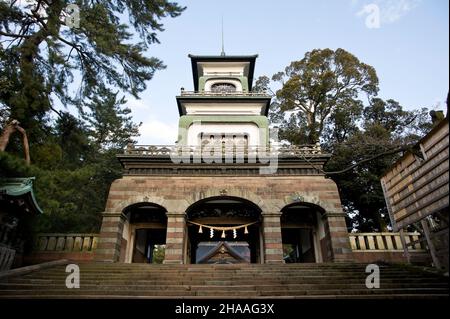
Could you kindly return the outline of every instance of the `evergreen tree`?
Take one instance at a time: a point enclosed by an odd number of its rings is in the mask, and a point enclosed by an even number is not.
[[[151,79],[155,71],[165,68],[162,61],[154,57],[150,57],[145,54],[150,45],[158,41],[156,32],[164,30],[159,20],[165,16],[176,17],[185,9],[176,4],[166,0],[158,1],[133,0],[129,1],[97,1],[77,0],[73,1],[53,0],[37,0],[25,5],[19,5],[15,2],[0,1],[0,34],[2,41],[0,49],[0,68],[2,72],[0,103],[1,115],[19,120],[21,124],[30,134],[30,143],[44,139],[49,123],[49,111],[61,115],[56,106],[58,102],[65,106],[75,106],[81,111],[84,104],[106,84],[111,88],[116,88],[136,96],[146,88],[145,82]],[[72,81],[82,79],[75,87],[71,86]]]
[[[385,101],[375,97],[378,91],[378,79],[374,68],[359,61],[356,57],[342,49],[335,50],[325,49],[308,52],[302,60],[293,62],[282,72],[276,74],[271,78],[282,85],[278,91],[274,92],[270,89],[271,82],[267,76],[260,77],[256,82],[255,90],[271,92],[274,96],[269,115],[271,123],[279,127],[279,136],[282,141],[295,145],[315,143],[319,141],[324,152],[332,154],[330,161],[326,164],[324,173],[337,183],[344,209],[349,214],[348,223],[350,228],[356,228],[362,231],[386,231],[389,221],[380,181],[381,176],[405,150],[410,150],[417,140],[428,132],[431,126],[426,109],[407,111],[397,102],[393,100]],[[368,97],[366,107],[362,97]]]
[[[164,30],[160,20],[166,17],[177,17],[185,9],[176,3],[165,0],[151,1],[133,0],[127,1],[86,1],[38,0],[33,2],[0,1],[0,131],[11,118],[18,119],[27,132],[30,141],[31,165],[27,166],[21,158],[23,153],[20,136],[13,135],[5,152],[0,152],[0,177],[36,176],[35,188],[37,199],[45,214],[39,218],[34,226],[36,231],[55,232],[98,232],[111,181],[121,177],[121,167],[115,155],[137,136],[139,124],[133,123],[123,95],[127,93],[137,98],[155,72],[165,67],[162,61],[147,54],[150,45],[158,42],[157,33]]]

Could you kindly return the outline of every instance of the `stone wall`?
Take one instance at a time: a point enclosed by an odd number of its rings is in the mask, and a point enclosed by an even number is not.
[[[354,251],[353,254],[354,262],[361,263],[375,263],[379,262],[388,263],[400,263],[407,264],[407,259],[403,252],[399,252],[373,251],[369,252],[369,251],[364,252],[362,251]],[[424,252],[410,252],[412,264],[417,264],[431,266],[431,259],[428,253]]]
[[[94,252],[49,252],[35,251],[28,255],[22,256],[21,266],[37,264],[50,261],[63,259],[67,259],[76,263],[79,262],[92,262],[94,259]]]

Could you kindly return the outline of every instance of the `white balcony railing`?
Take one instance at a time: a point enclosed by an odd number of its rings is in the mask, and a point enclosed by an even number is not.
[[[191,97],[213,96],[231,96],[236,97],[234,96],[241,97],[271,97],[270,95],[265,92],[259,92],[237,91],[219,91],[221,92],[213,91],[189,91],[181,90],[181,96],[187,96],[185,97],[193,96]]]

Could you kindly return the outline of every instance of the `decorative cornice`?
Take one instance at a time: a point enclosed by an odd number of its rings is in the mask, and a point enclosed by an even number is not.
[[[186,213],[185,215],[185,212],[166,212],[166,216],[169,217],[185,217]]]
[[[103,212],[101,213],[103,217],[120,217],[122,219],[127,219],[127,216],[122,212]]]
[[[280,212],[276,211],[278,212],[261,212],[261,215],[264,217],[281,217],[282,213],[280,210]]]
[[[342,212],[326,212],[322,215],[322,219],[325,219],[331,217],[346,217],[347,215],[346,213]]]

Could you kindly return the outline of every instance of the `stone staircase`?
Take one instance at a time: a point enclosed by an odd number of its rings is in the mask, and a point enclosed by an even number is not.
[[[67,275],[64,264],[24,274],[0,279],[0,298],[181,298],[449,298],[449,281],[447,277],[423,271],[417,268],[395,265],[380,265],[380,289],[367,289],[364,282],[368,274],[365,271],[366,264],[345,263],[301,264],[279,264],[249,265],[245,264],[225,265],[162,265],[107,263],[80,263],[80,289],[67,289],[65,283]]]

